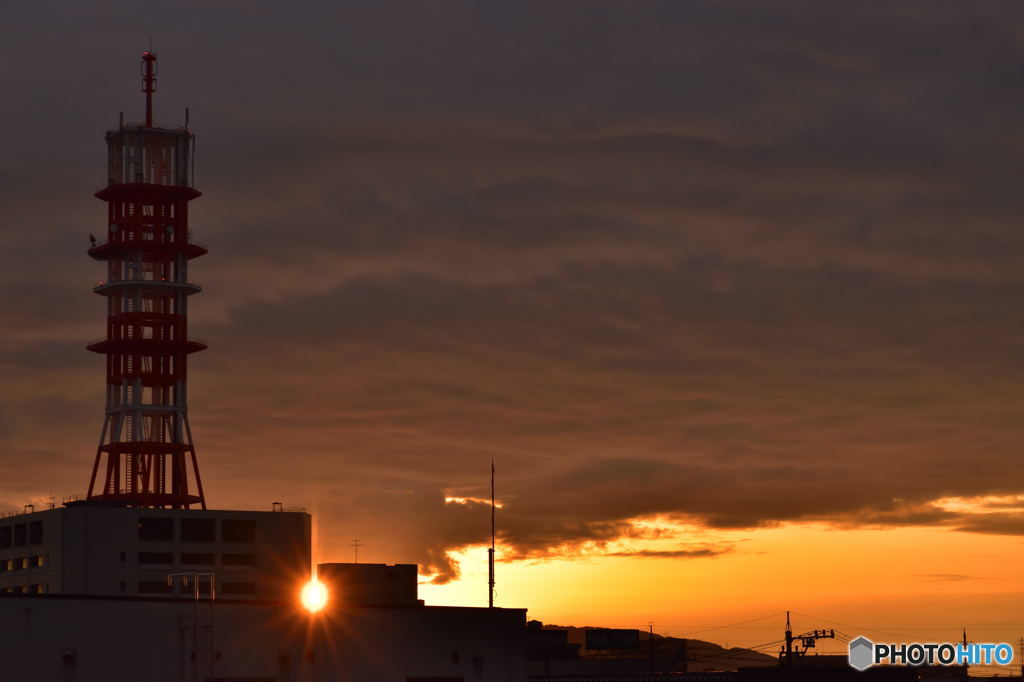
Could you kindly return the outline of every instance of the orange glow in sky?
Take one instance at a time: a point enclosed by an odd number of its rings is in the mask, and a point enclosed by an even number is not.
[[[460,496],[446,496],[444,500],[446,504],[461,504],[463,505],[473,503],[490,505],[490,500],[484,498]],[[499,501],[495,501],[495,507],[500,510],[504,505]]]
[[[799,632],[820,627],[834,628],[847,634],[932,641],[959,640],[963,627],[972,641],[1016,641],[1024,627],[1024,596],[1020,584],[1020,564],[1024,557],[1024,543],[1020,538],[919,527],[877,530],[842,530],[822,524],[785,524],[772,528],[738,531],[675,528],[693,543],[724,548],[717,556],[682,558],[621,556],[640,547],[623,540],[601,548],[584,548],[575,556],[540,560],[501,561],[500,548],[497,575],[498,606],[528,607],[530,618],[558,625],[628,627],[644,627],[652,619],[657,634],[693,637],[732,646],[752,646],[780,639],[787,609],[793,611],[793,628]],[[482,605],[486,603],[486,548],[481,545],[458,553],[462,571],[460,578],[447,585],[422,584],[419,591],[428,604]],[[679,548],[679,539],[653,539],[640,543],[651,553]],[[841,642],[826,641],[821,653],[845,651]],[[649,518],[641,522],[664,527],[670,523]]]

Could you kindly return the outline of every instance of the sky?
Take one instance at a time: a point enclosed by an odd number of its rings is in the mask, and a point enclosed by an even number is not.
[[[142,117],[138,56],[149,44],[160,57],[155,120],[178,126],[188,105],[198,147],[192,233],[210,249],[190,270],[205,291],[190,300],[190,330],[210,347],[190,360],[190,415],[208,502],[215,508],[269,509],[274,500],[315,513],[320,561],[349,561],[357,537],[362,561],[419,563],[427,603],[485,604],[489,467],[493,458],[498,475],[499,602],[554,624],[635,626],[744,645],[778,640],[788,608],[799,631],[839,621],[852,636],[872,630],[950,640],[966,625],[978,640],[1024,636],[1024,459],[1023,195],[1018,186],[1024,159],[1024,9],[1018,3],[682,0],[359,1],[280,3],[222,0],[167,3],[0,1],[0,87],[4,93],[0,197],[6,216],[0,235],[0,505],[11,509],[85,491],[103,416],[103,360],[83,347],[103,333],[103,300],[90,291],[104,267],[87,257],[88,233],[104,234],[105,130]]]

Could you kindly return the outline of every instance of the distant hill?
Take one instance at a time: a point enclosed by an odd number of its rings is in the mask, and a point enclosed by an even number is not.
[[[673,672],[733,671],[740,667],[774,666],[778,664],[778,657],[739,647],[725,648],[712,642],[696,639],[671,637],[655,634],[653,641],[656,672]],[[574,661],[550,661],[546,664],[551,674],[579,674],[588,673],[617,674],[650,673],[651,643],[649,633],[639,630],[639,649],[608,651],[586,650],[586,630],[601,628],[551,625],[545,624],[543,630],[567,630],[567,642],[579,645],[579,658]]]

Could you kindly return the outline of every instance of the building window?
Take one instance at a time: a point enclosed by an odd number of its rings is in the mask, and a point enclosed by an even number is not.
[[[139,552],[138,555],[137,560],[139,564],[173,564],[173,553],[169,552]]]
[[[247,582],[224,582],[221,586],[221,592],[226,595],[255,595],[255,584]]]
[[[183,542],[215,542],[215,519],[182,519],[181,524],[181,538]]]
[[[224,542],[245,543],[251,543],[255,542],[255,537],[256,523],[252,520],[233,520],[227,519],[223,521],[222,530],[222,538]]]
[[[27,524],[19,524],[14,527],[14,546],[25,546],[27,539]]]
[[[41,521],[34,521],[29,524],[29,543],[34,545],[43,543],[43,525]]]
[[[181,553],[181,565],[191,565],[210,566],[214,565],[214,553]]]
[[[139,540],[144,541],[163,541],[165,542],[174,540],[174,519],[169,517],[141,517],[138,524],[139,532]]]
[[[18,569],[25,569],[29,568],[29,557],[21,557],[16,559],[15,558],[16,565]]]
[[[44,555],[34,555],[36,556],[31,557],[31,566],[36,568],[44,566],[46,562]]]
[[[227,566],[255,566],[255,555],[251,554],[223,554],[221,557],[221,564]]]
[[[172,586],[168,585],[166,581],[139,581],[137,584],[137,590],[139,594],[169,594],[173,592]]]
[[[12,545],[12,530],[10,526],[0,527],[0,548],[10,548]]]

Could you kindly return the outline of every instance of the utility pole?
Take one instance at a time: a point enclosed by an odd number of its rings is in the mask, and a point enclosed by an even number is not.
[[[496,531],[495,510],[496,506],[495,501],[495,468],[494,461],[492,458],[491,465],[491,545],[488,551],[488,608],[494,608],[495,583],[495,539]]]
[[[649,627],[649,646],[650,668],[650,675],[655,675],[655,663],[654,644],[653,625],[653,621],[649,621],[648,625]]]
[[[1019,639],[1019,652],[1021,664],[1021,676],[1024,680],[1024,637]]]
[[[788,668],[792,668],[796,658],[805,655],[808,649],[816,647],[816,641],[819,639],[835,639],[835,629],[830,630],[818,629],[804,633],[798,636],[794,637],[791,625],[790,616],[790,612],[787,610],[787,617],[784,649],[780,654],[780,658],[784,659],[784,663]],[[793,645],[794,639],[799,639],[803,649],[798,647],[794,649]]]
[[[358,551],[360,546],[364,546],[360,542],[360,538],[354,538],[350,546],[354,548],[354,563],[358,564]]]
[[[792,646],[793,642],[793,637],[790,618],[790,611],[786,612],[787,617],[785,635],[785,661],[787,666],[792,666],[793,648]]]

